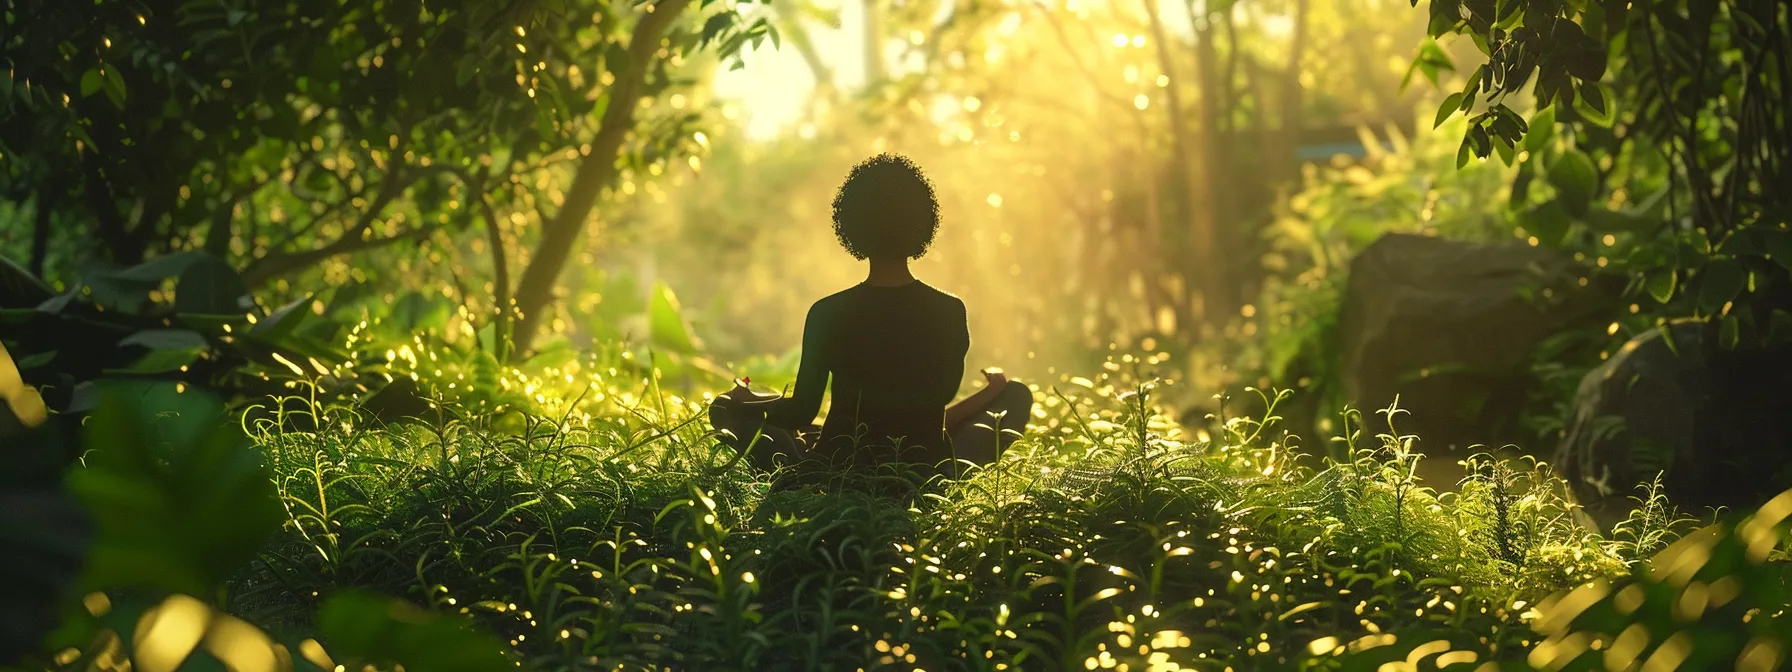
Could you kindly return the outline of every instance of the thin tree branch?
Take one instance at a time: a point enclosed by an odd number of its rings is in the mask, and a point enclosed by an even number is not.
[[[397,243],[409,241],[421,241],[438,229],[440,225],[427,225],[412,228],[389,237],[341,238],[324,247],[290,253],[270,255],[259,260],[243,273],[244,281],[253,286],[263,284],[277,278],[306,269],[335,256],[381,248]]]

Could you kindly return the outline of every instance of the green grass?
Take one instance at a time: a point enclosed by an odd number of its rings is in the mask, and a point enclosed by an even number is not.
[[[1376,644],[1383,632],[1467,633],[1457,657],[1520,656],[1535,637],[1520,615],[1552,592],[1626,569],[1617,548],[1575,526],[1551,481],[1532,471],[1470,481],[1459,493],[1438,496],[1414,477],[1410,437],[1347,437],[1349,461],[1306,467],[1271,419],[1211,418],[1202,441],[1160,415],[1150,382],[1115,380],[1120,388],[1069,383],[1041,391],[1041,416],[1001,462],[958,482],[888,489],[894,474],[846,474],[798,482],[752,471],[714,441],[697,402],[609,389],[549,417],[523,415],[502,433],[481,417],[379,427],[361,426],[352,409],[321,409],[320,433],[281,431],[275,419],[246,425],[254,442],[267,454],[288,518],[285,528],[234,585],[227,609],[278,632],[305,633],[321,599],[347,588],[364,588],[442,611],[464,613],[511,645],[515,659],[535,669],[1215,669],[1296,669],[1334,663],[1326,642]]]
[[[1414,436],[1362,436],[1362,415],[1347,412],[1334,461],[1277,427],[1276,410],[1288,395],[1257,392],[1264,416],[1171,421],[1154,398],[1161,386],[1123,371],[1043,385],[1028,433],[1001,461],[957,481],[914,483],[898,473],[759,474],[715,440],[699,400],[681,398],[623,368],[584,366],[531,376],[503,371],[510,409],[440,398],[427,420],[380,424],[295,382],[296,397],[246,408],[238,425],[212,425],[209,407],[173,390],[113,395],[89,423],[87,455],[69,483],[101,523],[81,594],[37,669],[120,669],[117,660],[186,656],[180,669],[257,669],[558,670],[1401,670],[1621,669],[1638,660],[1667,669],[1779,669],[1786,649],[1784,529],[1792,497],[1682,538],[1688,524],[1652,485],[1610,540],[1585,530],[1546,464],[1470,457],[1465,481],[1440,494],[1419,480]],[[193,642],[145,625],[178,613],[212,615]],[[248,667],[249,651],[291,666]],[[430,367],[438,381],[464,381],[462,374]]]

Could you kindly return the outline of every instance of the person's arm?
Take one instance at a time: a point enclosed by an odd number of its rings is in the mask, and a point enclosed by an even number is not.
[[[940,385],[936,393],[938,401],[942,406],[951,405],[964,375],[965,359],[968,353],[970,338],[968,330],[968,320],[962,302],[955,302],[955,314],[947,323],[947,333],[942,336],[947,339],[946,348],[947,356],[941,367],[939,374]]]
[[[831,367],[827,359],[827,344],[831,331],[822,314],[822,306],[818,304],[809,311],[805,322],[798,374],[792,395],[775,401],[767,417],[769,424],[791,431],[795,431],[812,423],[819,411],[828,381]]]
[[[946,409],[946,423],[949,428],[957,428],[969,421],[983,419],[977,414],[991,407],[996,397],[1006,385],[1008,380],[1000,369],[991,368],[983,371],[986,381],[986,385],[968,398],[951,406]]]

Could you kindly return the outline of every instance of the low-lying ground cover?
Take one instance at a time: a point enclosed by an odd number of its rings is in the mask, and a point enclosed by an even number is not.
[[[246,435],[265,471],[237,469],[238,481],[196,477],[197,456],[134,464],[133,469],[187,471],[190,490],[271,480],[265,531],[172,530],[202,539],[250,539],[204,560],[229,572],[219,591],[185,590],[227,612],[272,634],[273,660],[298,669],[367,662],[421,669],[927,670],[1174,669],[1555,669],[1551,661],[1617,669],[1643,661],[1775,669],[1783,657],[1779,565],[1769,561],[1792,503],[1777,501],[1738,528],[1712,527],[1668,547],[1669,564],[1643,562],[1677,536],[1675,514],[1654,496],[1609,540],[1579,526],[1545,466],[1471,459],[1459,490],[1439,495],[1416,479],[1412,436],[1345,434],[1343,460],[1303,463],[1298,438],[1276,430],[1273,394],[1265,418],[1216,418],[1188,427],[1167,420],[1151,399],[1157,384],[1119,374],[1098,382],[1068,378],[1043,387],[1030,431],[999,463],[958,481],[902,488],[897,474],[846,474],[802,480],[754,472],[714,440],[697,401],[666,394],[650,378],[637,386],[603,385],[504,418],[459,416],[449,404],[431,422],[369,423],[351,407],[301,404],[307,423],[250,408],[234,437]],[[60,665],[103,669],[167,636],[115,613],[85,627],[65,627]],[[194,634],[170,661],[217,665],[232,649]],[[95,591],[84,603],[90,614],[122,610],[130,591]],[[126,474],[100,457],[119,449],[94,443],[85,473]],[[217,509],[258,510],[250,483],[239,498],[214,497]],[[76,475],[103,513],[107,481]],[[378,596],[421,606],[448,619],[386,608]],[[453,614],[463,614],[496,639],[455,629]]]

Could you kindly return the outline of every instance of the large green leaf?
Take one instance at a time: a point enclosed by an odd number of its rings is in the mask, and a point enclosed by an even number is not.
[[[1631,233],[1643,231],[1660,223],[1657,219],[1648,216],[1625,211],[1612,210],[1601,206],[1594,205],[1589,207],[1583,219],[1589,229],[1601,233]]]
[[[278,528],[284,515],[276,497],[270,475],[237,426],[226,421],[217,399],[165,385],[110,383],[101,388],[101,405],[88,421],[86,466],[70,472],[67,488],[82,500],[97,523],[97,534],[84,579],[89,589],[141,588],[210,596],[223,580],[255,556],[263,542]]]
[[[1769,346],[1775,346],[1787,343],[1792,343],[1792,314],[1782,309],[1774,309],[1770,314],[1767,332],[1764,338],[1765,344]]]
[[[1526,231],[1537,237],[1542,245],[1551,246],[1560,244],[1567,232],[1571,223],[1571,219],[1558,198],[1550,201],[1531,206],[1521,213],[1519,217],[1520,223]]]
[[[1759,241],[1770,259],[1788,270],[1792,270],[1792,231],[1776,229],[1760,229],[1759,234]]]
[[[432,614],[407,603],[357,591],[333,595],[324,604],[316,617],[321,636],[336,661],[381,664],[397,664],[407,669],[437,672],[514,672],[518,667],[503,654],[505,647],[490,635],[477,631],[465,620],[456,616]]]
[[[104,86],[104,79],[98,69],[94,68],[86,71],[82,76],[80,84],[80,90],[83,97],[90,96],[99,91]]]
[[[445,325],[451,313],[450,309],[446,301],[436,294],[425,295],[418,292],[412,292],[403,296],[393,305],[390,319],[395,326],[407,332],[425,332],[438,329]]]
[[[1603,127],[1609,127],[1615,116],[1615,112],[1610,106],[1609,99],[1604,86],[1595,82],[1587,82],[1579,88],[1579,95],[1575,102],[1575,109],[1582,117],[1592,124]]]
[[[1659,303],[1666,303],[1671,300],[1677,287],[1677,275],[1675,269],[1667,268],[1650,271],[1645,277],[1645,287],[1649,294]]]
[[[203,252],[187,251],[164,256],[124,269],[108,274],[119,279],[145,283],[158,283],[164,280],[181,276],[189,267],[215,258]]]
[[[150,293],[156,289],[157,283],[138,280],[103,271],[90,271],[83,274],[82,282],[88,293],[86,298],[102,309],[116,311],[126,314],[137,314],[149,305]],[[64,301],[57,311],[66,307],[68,302]]]
[[[1569,214],[1579,217],[1586,214],[1597,186],[1598,174],[1590,158],[1580,151],[1570,151],[1557,158],[1550,166],[1546,178],[1558,192],[1558,201]]]
[[[145,374],[166,373],[176,371],[197,361],[203,352],[201,348],[188,348],[186,349],[159,349],[151,351],[125,369],[123,372]]]
[[[160,329],[137,332],[119,341],[119,346],[140,346],[158,350],[203,348],[207,346],[207,341],[200,333],[182,329]]]
[[[0,256],[0,308],[29,308],[40,304],[55,295],[54,290],[26,270],[5,257]]]
[[[656,283],[650,301],[648,312],[652,342],[655,346],[672,352],[691,353],[697,351],[697,345],[683,316],[677,300],[671,289],[663,283]]]
[[[1735,260],[1726,258],[1713,260],[1705,265],[1698,276],[1698,308],[1702,313],[1711,314],[1718,312],[1727,303],[1735,299],[1746,288],[1748,274]]]
[[[273,311],[256,323],[247,333],[271,343],[277,343],[292,333],[312,313],[310,308],[316,294],[308,294]]]
[[[1530,152],[1536,152],[1546,147],[1553,138],[1556,122],[1556,109],[1551,106],[1542,109],[1533,114],[1530,124],[1529,131],[1524,141],[1524,149]]]
[[[207,253],[200,253],[201,257],[188,264],[179,274],[175,292],[175,310],[185,313],[212,314],[241,314],[250,307],[246,300],[248,287],[236,270],[223,260]]]
[[[1441,126],[1451,116],[1457,112],[1464,98],[1464,94],[1460,92],[1450,94],[1440,106],[1437,111],[1434,123],[1434,128]]]

